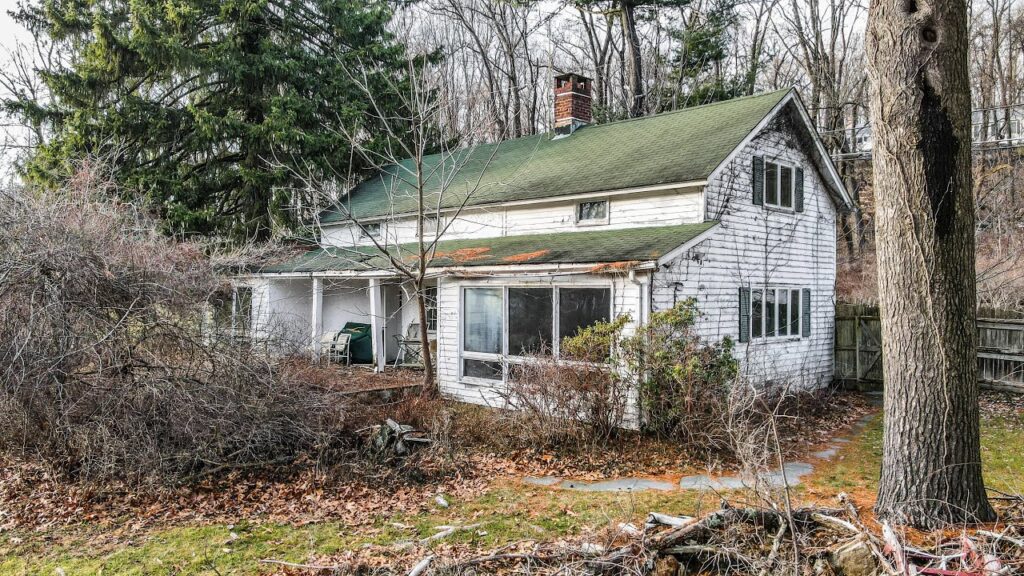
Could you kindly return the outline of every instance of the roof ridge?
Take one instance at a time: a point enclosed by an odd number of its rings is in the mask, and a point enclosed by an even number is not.
[[[769,92],[764,92],[753,94],[692,106],[661,112],[656,114],[616,120],[610,122],[589,124],[583,126],[579,130],[590,128],[597,128],[630,122],[639,121],[679,114],[696,110],[728,104],[736,103],[742,101],[778,94],[787,93],[795,89],[791,86],[790,88],[780,89]]]

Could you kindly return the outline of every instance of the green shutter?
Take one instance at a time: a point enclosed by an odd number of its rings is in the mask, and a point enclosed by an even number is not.
[[[811,332],[811,293],[810,289],[805,288],[802,291],[801,305],[802,304],[802,323],[801,337],[809,337]]]
[[[804,208],[804,172],[802,168],[797,167],[795,173],[795,183],[794,200],[795,212],[803,212]]]
[[[750,337],[750,289],[745,287],[739,287],[739,342],[748,342]]]
[[[764,190],[764,159],[760,156],[754,156],[752,170],[753,196],[753,205],[763,206]]]

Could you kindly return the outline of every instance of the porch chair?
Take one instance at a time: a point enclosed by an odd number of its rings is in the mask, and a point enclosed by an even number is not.
[[[405,336],[397,335],[394,336],[397,342],[399,349],[396,357],[393,366],[397,367],[401,364],[407,364],[411,363],[422,364],[422,348],[423,344],[420,337],[420,323],[411,323],[408,327]]]
[[[351,360],[350,348],[351,334],[343,332],[326,332],[321,335],[321,359],[326,358],[329,363],[335,361],[343,361],[347,366]]]

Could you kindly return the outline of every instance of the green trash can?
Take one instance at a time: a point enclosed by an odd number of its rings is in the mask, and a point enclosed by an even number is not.
[[[347,322],[341,331],[351,335],[350,344],[351,363],[360,363],[362,364],[373,363],[371,324],[355,322]]]

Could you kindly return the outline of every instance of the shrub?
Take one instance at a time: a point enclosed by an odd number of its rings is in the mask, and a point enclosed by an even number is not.
[[[111,478],[181,480],[224,468],[257,466],[295,460],[299,457],[323,458],[345,440],[345,408],[336,393],[289,375],[267,356],[240,342],[201,331],[207,300],[225,286],[204,246],[160,236],[157,224],[135,205],[114,201],[101,171],[87,166],[61,191],[9,191],[0,193],[0,379],[0,451],[38,460],[65,474],[96,480]]]
[[[686,444],[724,450],[729,448],[727,433],[730,388],[738,373],[738,365],[732,355],[733,343],[727,338],[720,343],[705,344],[697,335],[694,326],[699,313],[694,299],[687,299],[670,309],[653,313],[648,322],[633,335],[623,339],[620,346],[621,362],[637,381],[638,395],[645,430],[676,439]]]

